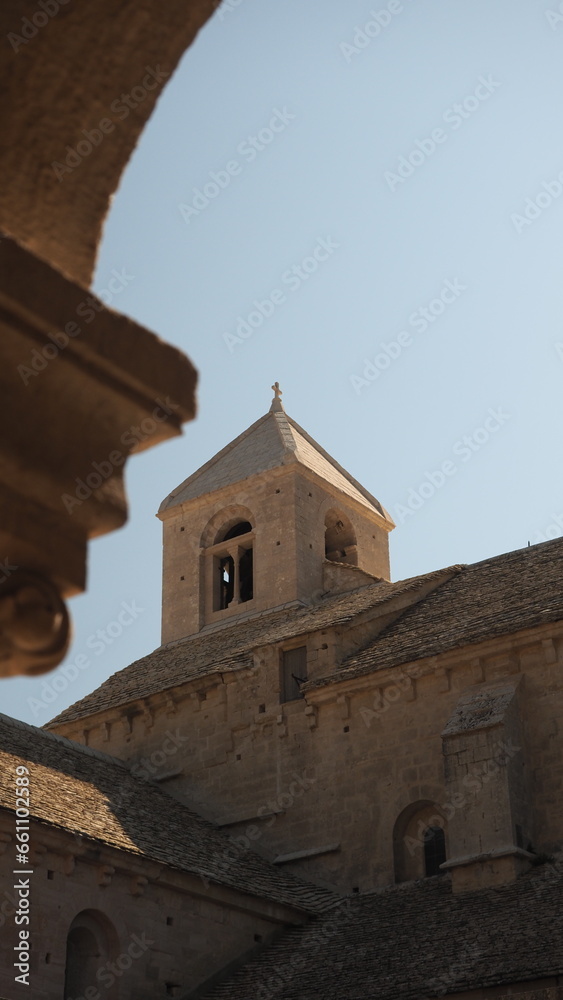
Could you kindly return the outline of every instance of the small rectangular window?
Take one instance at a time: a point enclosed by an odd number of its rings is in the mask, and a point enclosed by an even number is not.
[[[307,649],[305,645],[291,649],[282,651],[281,670],[281,701],[284,702],[295,700],[302,697],[301,687],[307,681]]]

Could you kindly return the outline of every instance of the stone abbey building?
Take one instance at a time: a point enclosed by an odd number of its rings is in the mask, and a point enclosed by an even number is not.
[[[406,1000],[519,997],[550,1000],[563,998],[563,677],[563,539],[466,565],[456,565],[397,583],[390,582],[388,536],[394,525],[383,507],[284,412],[277,384],[270,411],[167,496],[159,512],[164,531],[162,646],[121,671],[42,729],[0,717],[1,997],[55,1000],[152,1000],[169,997],[216,1000],[372,1000]],[[29,861],[16,861],[16,773],[29,778]],[[29,925],[29,969],[17,978],[18,934]]]

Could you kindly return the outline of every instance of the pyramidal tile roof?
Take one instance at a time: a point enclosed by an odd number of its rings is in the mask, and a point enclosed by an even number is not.
[[[344,469],[285,412],[279,399],[275,399],[270,410],[171,492],[161,505],[159,513],[190,500],[209,494],[269,470],[292,464],[298,464],[309,470],[346,495],[379,515],[393,526],[393,521],[378,501]]]

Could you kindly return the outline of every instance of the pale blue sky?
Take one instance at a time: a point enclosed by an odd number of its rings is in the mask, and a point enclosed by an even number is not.
[[[187,352],[200,371],[199,414],[182,438],[131,459],[126,473],[131,517],[126,528],[91,544],[88,592],[70,603],[76,634],[66,665],[82,653],[91,663],[69,684],[63,667],[41,679],[4,681],[2,710],[40,725],[116,671],[159,645],[161,534],[154,512],[169,491],[269,408],[272,381],[281,381],[286,410],[385,505],[398,524],[391,537],[393,580],[454,563],[480,560],[563,532],[563,486],[560,457],[563,374],[563,186],[560,106],[563,87],[563,17],[541,0],[405,0],[384,5],[356,0],[243,0],[230,2],[205,27],[165,89],[112,203],[99,258],[94,289],[103,290],[114,268],[134,276],[112,304]],[[276,288],[285,296],[253,335],[228,347],[224,337]],[[117,618],[122,601],[143,608],[133,623],[100,654],[91,637]],[[179,210],[233,160],[230,182],[197,214]],[[320,238],[338,245],[305,281],[282,277],[312,253]],[[248,142],[274,119],[279,132],[252,158]],[[415,151],[413,172],[401,182],[392,179],[398,168]],[[428,481],[445,462],[449,474],[433,494]],[[407,499],[424,486],[417,512],[406,514]],[[384,11],[390,22],[378,31],[369,11]],[[432,301],[433,321],[419,320]]]

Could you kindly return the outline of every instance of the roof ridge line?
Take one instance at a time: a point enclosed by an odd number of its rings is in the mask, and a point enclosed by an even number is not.
[[[159,507],[158,513],[166,509],[169,501],[174,499],[185,487],[189,482],[193,481],[210,468],[218,461],[231,451],[237,444],[245,438],[259,425],[267,419],[270,413],[266,413],[247,428],[201,466],[191,474],[165,497]]]
[[[30,724],[14,718],[3,713],[0,713],[0,724],[4,723],[23,730],[37,734],[62,744],[69,749],[92,756],[111,763],[116,764],[131,773],[129,766],[126,762],[109,754],[83,744],[78,743],[60,734],[47,729]]]
[[[393,520],[380,502],[357,480],[342,466],[303,428],[292,418],[286,414],[287,420],[296,431],[303,436],[308,443],[313,447],[352,485],[364,496],[387,521],[394,524]]]
[[[283,450],[293,456],[294,460],[297,461],[297,445],[292,436],[291,441],[291,447],[287,442],[282,431],[281,420],[277,418],[285,418],[285,420],[290,427],[292,423],[291,419],[284,409],[281,410],[269,411],[269,413],[273,416],[277,434],[278,434]]]
[[[412,578],[413,583],[409,590],[414,592],[414,597],[416,598],[418,590],[424,590],[424,583],[429,582],[428,577],[436,576],[435,585],[403,608],[399,610],[396,618],[386,624],[376,636],[367,641],[365,645],[344,660],[341,665],[344,669],[353,664],[356,659],[386,635],[387,631],[393,628],[407,615],[416,609],[439,590],[443,586],[448,583],[455,577],[461,573],[465,567],[461,564],[454,565],[416,577]],[[419,587],[416,586],[416,581],[420,581]]]
[[[265,610],[250,613],[246,616],[235,616],[231,619],[226,619],[219,623],[212,624],[199,631],[155,648],[151,653],[145,655],[149,656],[160,651],[175,648],[179,645],[217,634],[224,629],[233,628],[241,624],[247,624],[277,613],[303,608],[305,610],[311,606],[297,599]]]
[[[558,543],[563,543],[563,535],[558,537],[533,544],[528,544],[517,549],[512,549],[472,563],[461,564],[466,568],[472,568],[482,565],[514,555],[527,553],[535,549],[545,546],[552,545]]]

